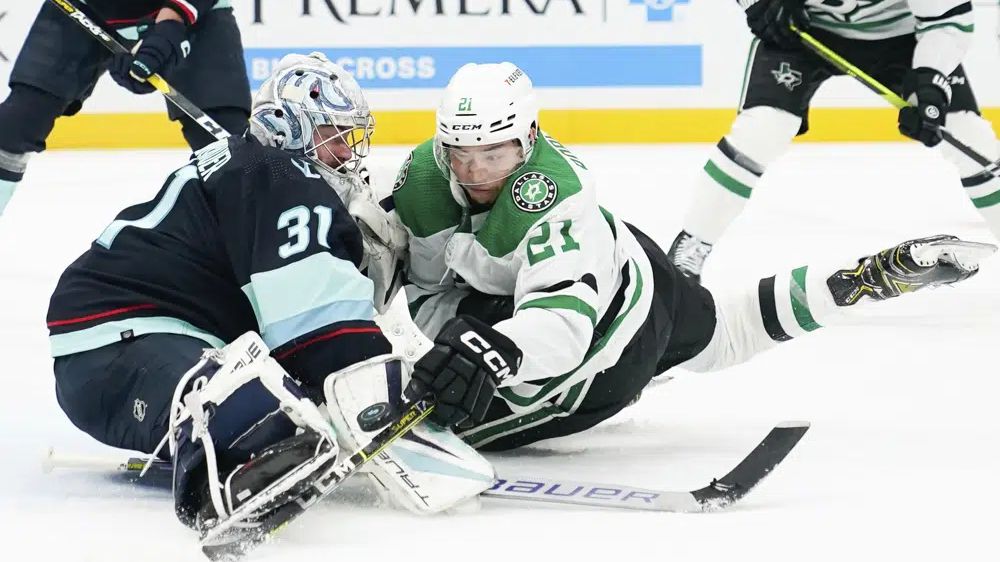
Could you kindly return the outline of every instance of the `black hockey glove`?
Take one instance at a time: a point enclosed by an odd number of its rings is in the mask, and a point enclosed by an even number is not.
[[[740,5],[744,7],[748,24],[753,34],[759,38],[766,44],[783,49],[795,49],[801,47],[801,41],[798,35],[789,28],[792,23],[801,30],[809,29],[809,19],[804,5],[806,0],[739,0]]]
[[[444,427],[451,427],[468,420],[476,423],[482,421],[500,383],[516,374],[523,354],[510,339],[486,324],[470,316],[462,315],[447,322],[435,340],[435,345],[415,364],[412,378],[405,392],[407,398],[413,400],[431,394],[438,403],[428,419]]]
[[[948,78],[936,70],[925,67],[913,69],[903,78],[903,97],[913,106],[900,109],[898,119],[898,128],[901,133],[931,148],[942,141],[940,127],[944,126],[951,98],[951,89]]]
[[[185,58],[190,51],[190,42],[186,39],[187,31],[185,23],[173,20],[164,20],[157,23],[139,42],[133,55],[116,55],[111,64],[109,71],[115,82],[136,94],[146,94],[152,92],[156,89],[146,81],[153,74],[164,75]]]

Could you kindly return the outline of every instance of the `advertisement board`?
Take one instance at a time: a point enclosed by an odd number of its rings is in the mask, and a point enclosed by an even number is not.
[[[290,52],[321,51],[357,77],[377,114],[379,142],[414,143],[432,130],[433,109],[448,78],[464,63],[508,60],[521,66],[535,82],[543,107],[544,128],[557,129],[566,142],[712,141],[726,132],[738,101],[751,37],[743,13],[733,0],[223,0],[222,5],[231,4],[242,31],[246,69],[253,88],[259,85],[282,56]],[[141,130],[144,134],[114,140],[121,146],[180,145],[180,136],[162,115],[163,101],[156,95],[134,96],[104,77],[78,117],[59,121],[51,146],[108,146],[97,129],[106,126]],[[823,86],[815,100],[813,139],[896,139],[883,117],[891,112],[879,99],[848,79],[840,79]],[[996,36],[997,2],[977,2],[975,40],[966,65],[982,106],[1000,106],[1000,61]],[[6,77],[40,4],[0,0],[0,97],[7,95]],[[873,130],[864,123],[877,114],[880,125]]]

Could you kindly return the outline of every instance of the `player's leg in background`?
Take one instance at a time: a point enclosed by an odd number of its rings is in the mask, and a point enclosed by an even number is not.
[[[687,274],[699,279],[705,259],[731,223],[741,213],[767,167],[786,150],[795,136],[805,132],[808,127],[807,111],[810,100],[818,87],[830,75],[827,67],[812,54],[803,50],[786,51],[768,46],[756,39],[751,44],[745,73],[739,113],[733,123],[731,131],[719,141],[700,174],[695,187],[693,202],[684,220],[682,232],[678,234],[668,253],[672,262]]]
[[[990,123],[981,116],[971,85],[961,65],[950,77],[952,92],[952,100],[944,127],[960,141],[991,161],[996,161],[1000,154],[995,133]],[[991,174],[982,174],[983,167],[944,141],[937,146],[945,158],[956,167],[965,193],[984,218],[995,236],[1000,237],[1000,178]]]
[[[952,90],[951,104],[945,123],[946,129],[959,140],[992,161],[996,160],[1000,154],[997,145],[997,139],[990,123],[980,116],[979,108],[968,78],[961,64],[949,77]],[[966,194],[984,217],[994,235],[1000,236],[1000,180],[993,175],[980,174],[984,168],[944,141],[935,147],[956,167]],[[901,94],[904,77],[911,69],[916,40],[913,34],[877,42],[879,46],[872,49],[872,53],[881,53],[880,60],[867,70],[875,79]]]
[[[0,142],[0,215],[22,179],[31,153],[43,152],[57,116],[76,114],[110,59],[109,53],[84,30],[49,3],[44,2],[31,28],[14,65],[10,77],[11,91],[7,99],[0,103]]]
[[[250,111],[250,88],[246,70],[240,32],[231,8],[209,10],[195,29],[191,38],[191,54],[166,77],[168,82],[218,123],[232,135],[240,135],[245,131]],[[171,104],[167,103],[168,114],[171,120],[180,121],[185,139],[193,151],[217,140],[199,125]]]

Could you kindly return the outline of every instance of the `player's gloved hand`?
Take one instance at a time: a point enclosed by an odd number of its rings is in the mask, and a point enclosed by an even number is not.
[[[415,364],[411,380],[405,392],[406,398],[413,400],[431,394],[438,402],[428,419],[444,427],[451,427],[467,420],[478,422],[483,420],[497,388],[502,382],[516,374],[523,354],[510,339],[486,324],[470,316],[462,315],[447,322],[435,340],[434,347]]]
[[[116,55],[109,68],[109,72],[116,83],[136,94],[147,94],[156,89],[146,81],[153,74],[165,74],[185,58],[190,51],[190,42],[186,39],[187,31],[185,23],[173,20],[163,20],[158,22],[139,42],[131,55]]]
[[[903,79],[903,96],[912,106],[900,109],[898,119],[898,128],[901,133],[930,147],[937,145],[942,139],[940,127],[944,126],[951,98],[951,89],[948,77],[931,68],[922,67],[911,70]]]
[[[753,34],[769,45],[785,49],[793,49],[801,47],[801,38],[789,28],[793,23],[799,30],[805,30],[809,28],[809,18],[805,8],[805,0],[739,0],[740,5],[744,7],[748,24]]]

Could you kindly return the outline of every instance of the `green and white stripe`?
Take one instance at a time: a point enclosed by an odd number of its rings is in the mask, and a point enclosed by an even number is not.
[[[775,276],[774,292],[776,313],[781,326],[788,335],[794,338],[822,327],[816,318],[822,314],[822,305],[816,310],[816,301],[821,295],[810,295],[811,290],[818,292],[822,289],[814,286],[810,288],[807,280],[809,267],[803,266],[788,272],[783,272]]]

